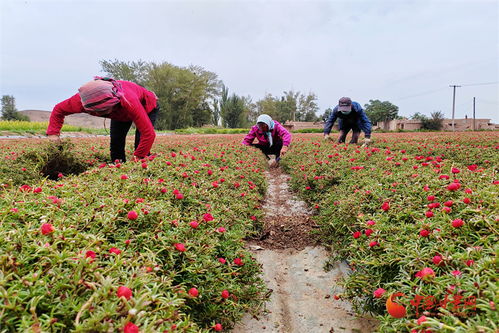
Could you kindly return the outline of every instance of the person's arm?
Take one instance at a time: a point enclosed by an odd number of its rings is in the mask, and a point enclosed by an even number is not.
[[[79,94],[75,94],[74,96],[61,102],[56,105],[51,113],[46,133],[50,139],[60,135],[60,131],[64,123],[64,120],[66,116],[77,113],[80,113],[84,111]]]
[[[324,135],[328,137],[334,124],[337,118],[338,107],[336,106],[333,110],[331,114],[329,116],[324,126]]]
[[[141,135],[139,144],[134,153],[138,158],[143,158],[149,154],[152,146],[155,140],[156,134],[153,126],[149,118],[147,113],[142,105],[136,96],[125,95],[126,101],[122,101],[122,106],[129,112],[130,116],[136,127],[139,131]]]
[[[277,124],[277,129],[276,127],[277,133],[277,134],[281,139],[282,137],[283,146],[289,146],[291,142],[292,138],[291,134],[290,133],[285,127],[280,124]]]
[[[364,132],[366,138],[370,138],[371,136],[371,130],[372,126],[370,121],[365,112],[360,106],[361,105],[357,105],[357,110],[355,111],[359,113],[359,121],[358,121],[360,129]]]
[[[242,142],[243,145],[251,145],[256,137],[256,131],[257,131],[253,126],[250,130],[248,134],[245,137]]]

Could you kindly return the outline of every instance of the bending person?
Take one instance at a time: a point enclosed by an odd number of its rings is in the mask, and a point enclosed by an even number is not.
[[[50,139],[58,139],[66,116],[78,113],[87,113],[93,116],[111,118],[110,133],[110,153],[112,162],[120,161],[125,162],[126,158],[125,152],[126,136],[133,122],[136,127],[134,156],[141,158],[149,155],[156,136],[154,126],[159,109],[156,94],[132,82],[99,77],[95,77],[95,79],[81,86],[78,93],[56,105],[52,111],[46,133]]]

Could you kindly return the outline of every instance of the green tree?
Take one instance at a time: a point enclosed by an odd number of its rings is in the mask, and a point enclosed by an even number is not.
[[[299,120],[309,122],[318,121],[317,113],[319,110],[317,103],[317,97],[314,93],[310,93],[307,95],[300,94],[298,101],[298,113],[300,116]]]
[[[366,114],[370,120],[374,124],[383,121],[388,121],[393,120],[398,118],[399,107],[387,101],[374,100],[370,100],[369,103],[364,105],[365,110]]]
[[[422,120],[422,128],[425,129],[439,131],[443,128],[444,114],[440,111],[436,111],[431,113],[431,117]]]
[[[240,128],[245,126],[247,117],[248,109],[247,105],[249,101],[245,98],[239,96],[234,93],[229,97],[228,88],[222,85],[222,95],[220,101],[220,111],[223,124],[224,127],[235,128]]]
[[[117,60],[100,62],[104,71],[110,76],[116,79],[127,80],[137,83],[152,91],[157,95],[160,106],[160,111],[156,124],[156,129],[174,129],[205,125],[214,121],[212,106],[215,101],[216,97],[220,95],[221,83],[216,74],[208,71],[199,66],[179,67],[166,62],[161,63],[147,62],[140,60],[136,62],[125,62]]]
[[[126,62],[115,59],[113,60],[101,60],[100,63],[102,70],[107,73],[107,75],[117,80],[124,80],[134,82],[145,87],[151,64],[146,62],[142,60]]]
[[[428,119],[429,118],[425,115],[419,112],[414,113],[411,117],[410,115],[410,119],[423,121]]]
[[[29,121],[28,117],[18,112],[18,111],[15,105],[15,100],[14,96],[10,95],[3,95],[1,101],[2,108],[1,113],[2,111],[2,117],[0,117],[4,120],[12,120]]]

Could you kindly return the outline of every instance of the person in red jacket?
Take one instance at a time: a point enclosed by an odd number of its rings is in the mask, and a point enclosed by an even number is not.
[[[278,121],[274,120],[268,115],[262,114],[257,119],[257,124],[253,126],[243,140],[242,144],[255,147],[261,150],[269,161],[270,167],[277,167],[281,158],[287,151],[292,139],[291,135]],[[253,143],[254,139],[258,139],[258,143]],[[270,155],[275,155],[275,159],[271,159]]]
[[[110,131],[110,143],[111,161],[126,161],[125,148],[127,134],[132,124],[136,125],[134,157],[143,158],[149,154],[156,136],[154,126],[159,109],[156,94],[132,82],[99,77],[95,77],[93,81],[88,82],[79,88],[79,92],[71,97],[57,104],[52,111],[46,133],[50,139],[58,139],[66,116],[78,113],[87,113],[93,116],[111,118]]]

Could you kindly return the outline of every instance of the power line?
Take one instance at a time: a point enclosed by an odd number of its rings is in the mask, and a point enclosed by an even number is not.
[[[496,82],[487,82],[481,83],[467,84],[463,84],[460,86],[474,86],[487,85],[498,84],[499,82],[499,81],[494,81]]]

